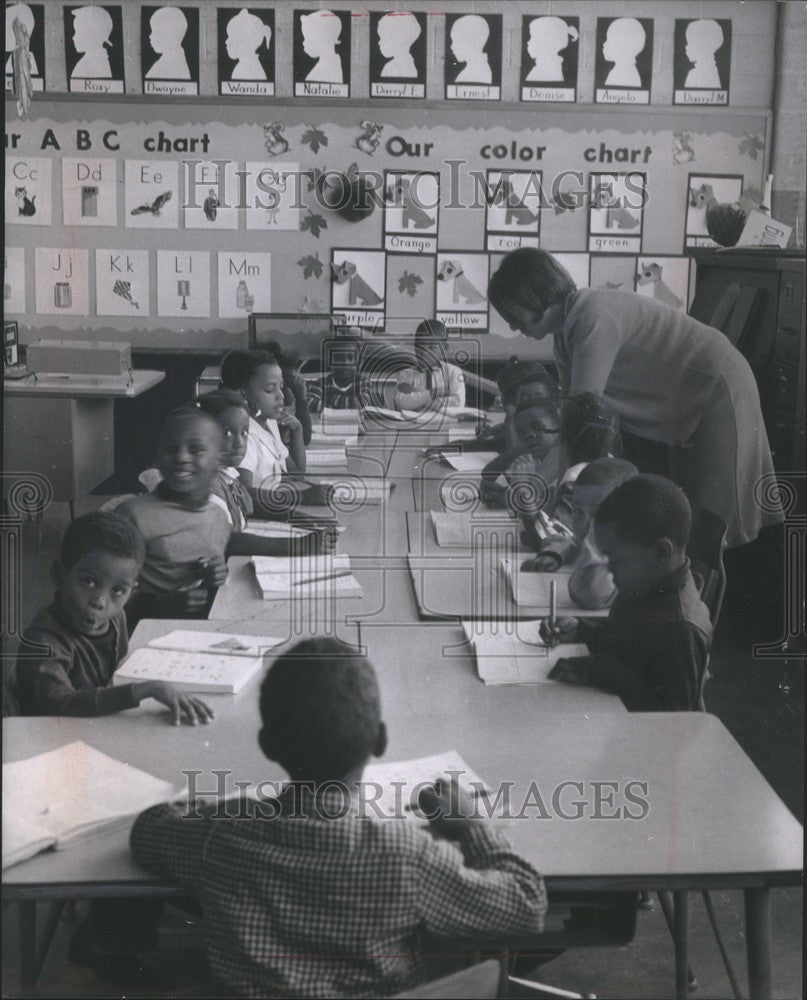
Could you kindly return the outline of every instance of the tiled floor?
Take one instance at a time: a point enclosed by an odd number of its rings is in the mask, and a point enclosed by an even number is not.
[[[760,623],[742,595],[729,593],[712,653],[712,679],[706,691],[707,707],[719,717],[800,821],[803,817],[804,693],[803,664],[794,663],[786,677],[781,666],[752,660],[751,644],[778,638],[776,620]],[[657,902],[651,912],[640,912],[636,937],[629,946],[617,949],[585,949],[570,951],[540,969],[540,980],[553,986],[610,997],[664,998],[674,996],[673,946]],[[802,891],[795,888],[774,891],[772,920],[774,992],[776,999],[802,997]],[[38,551],[34,526],[26,523],[23,530],[23,616],[26,620],[48,596],[45,584],[56,547],[68,515],[66,505],[54,504],[42,521]],[[118,996],[122,993],[98,981],[91,974],[64,961],[72,925],[68,919],[62,925],[37,988],[37,996]],[[699,982],[694,997],[721,998],[732,995],[700,896],[691,897],[691,965]],[[712,894],[723,936],[743,990],[747,990],[742,895],[720,891]],[[3,935],[3,996],[20,996],[16,948],[18,937],[14,911],[4,908]],[[172,949],[166,949],[162,960],[170,966],[174,959]],[[91,506],[99,505],[103,498],[92,498]]]

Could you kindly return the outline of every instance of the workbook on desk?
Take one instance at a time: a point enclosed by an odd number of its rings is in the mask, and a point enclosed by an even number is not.
[[[346,555],[321,555],[289,558],[254,556],[252,562],[258,584],[265,600],[292,600],[310,597],[359,597],[364,592],[350,569],[350,557]]]
[[[436,540],[440,547],[460,547],[469,548],[472,544],[472,535],[481,540],[485,540],[485,528],[503,528],[509,526],[515,530],[517,523],[515,517],[508,511],[492,511],[485,511],[483,516],[475,523],[471,514],[445,511],[429,511]]]
[[[535,608],[536,612],[546,615],[550,614],[550,597],[552,581],[556,583],[556,612],[558,616],[608,617],[609,608],[593,609],[582,609],[574,603],[568,591],[569,572],[557,572],[553,573],[524,571],[520,570],[520,558],[513,561],[505,558],[501,560],[501,568],[508,581],[515,604],[520,608]]]
[[[457,471],[462,472],[476,474],[480,473],[492,460],[498,456],[498,452],[475,452],[463,453],[446,450],[440,453],[442,458]]]
[[[490,792],[490,788],[468,765],[456,751],[452,750],[438,754],[400,761],[368,764],[363,773],[362,784],[374,786],[366,797],[385,816],[398,816],[403,812],[417,818],[411,806],[417,803],[410,801],[417,796],[418,786],[433,784],[439,779],[445,782],[454,781],[453,774],[457,777],[460,787],[473,797]],[[368,807],[368,815],[373,815],[373,807]],[[380,790],[381,795],[376,798],[376,793]]]
[[[170,683],[183,690],[205,693],[225,693],[234,694],[241,690],[264,665],[264,656],[271,649],[281,644],[284,639],[268,636],[255,636],[181,630],[175,630],[150,640],[148,644],[133,651],[115,672],[113,679],[114,684],[135,683],[150,680]]]
[[[2,868],[7,868],[49,848],[61,848],[94,830],[126,820],[153,805],[173,799],[178,790],[171,784],[108,756],[82,741],[77,741],[37,756],[3,765]]]
[[[336,508],[342,505],[353,505],[360,506],[381,504],[388,499],[390,491],[395,485],[395,481],[376,478],[367,478],[355,476],[344,476],[337,478],[318,477],[318,486],[323,487],[330,487],[330,496]]]
[[[359,440],[357,430],[351,427],[335,425],[332,427],[313,428],[310,443],[307,447],[307,454],[310,449],[319,450],[317,449],[340,448],[344,449],[357,447]]]
[[[319,443],[315,444],[312,439],[312,444],[306,448],[306,467],[309,472],[319,468],[347,468],[347,461],[346,446],[344,442],[338,441]]]
[[[474,620],[463,620],[463,627],[468,643],[473,647],[479,675],[485,684],[495,685],[506,684],[532,684],[549,682],[549,673],[560,658],[589,655],[587,647],[581,644],[563,644],[548,648],[540,635],[540,621],[519,620],[498,622]]]
[[[320,433],[327,436],[351,438],[361,433],[361,417],[358,409],[347,409],[341,410],[325,407],[320,416]]]

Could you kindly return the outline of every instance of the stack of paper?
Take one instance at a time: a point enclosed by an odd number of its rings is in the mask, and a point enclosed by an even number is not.
[[[589,652],[583,644],[566,644],[548,648],[539,635],[540,621],[482,621],[464,620],[463,627],[467,640],[474,650],[479,676],[487,684],[531,684],[549,682],[548,674],[561,657],[585,656]]]
[[[375,806],[383,816],[390,817],[409,814],[416,816],[414,808],[417,804],[418,789],[426,784],[434,784],[438,779],[446,783],[457,780],[460,787],[473,797],[490,792],[489,788],[455,750],[405,761],[368,764],[363,773],[362,782],[367,788],[365,800],[374,804],[368,807],[367,815],[373,816]]]
[[[149,680],[168,682],[182,689],[200,692],[238,693],[263,666],[265,653],[285,640],[276,637],[239,635],[183,630],[174,630],[165,635],[152,639],[147,645],[136,650],[118,667],[113,678],[115,684],[132,683]]]
[[[335,441],[315,445],[312,439],[312,444],[306,448],[306,469],[312,471],[318,468],[347,468],[347,458],[345,441]]]
[[[349,556],[334,554],[288,558],[253,556],[252,562],[264,600],[294,600],[315,597],[357,597],[362,595],[362,588],[352,573]]]
[[[3,764],[2,869],[24,860],[49,847],[62,847],[91,831],[128,818],[151,806],[172,799],[177,791],[173,785],[110,757],[80,740],[25,760]]]
[[[441,453],[441,457],[453,467],[457,471],[469,473],[479,473],[499,454],[496,452],[476,452],[460,453],[447,450]]]
[[[364,505],[375,505],[384,503],[388,499],[390,490],[394,487],[395,481],[375,478],[343,477],[332,479],[322,477],[318,480],[320,487],[331,487],[331,495],[334,506],[338,509],[345,506],[358,508]]]
[[[404,421],[404,416],[398,411],[383,407],[368,405],[363,408],[362,413],[363,417],[380,419],[382,422],[386,420],[392,420],[398,422]]]
[[[339,410],[325,407],[321,413],[320,424],[322,433],[328,436],[349,438],[358,435],[361,429],[361,417],[358,409],[349,409]]]
[[[310,534],[310,529],[299,527],[286,522],[249,519],[244,530],[249,533],[274,538],[298,538]]]
[[[510,526],[515,532],[518,523],[509,511],[485,511],[475,524],[473,514],[467,513],[443,511],[431,511],[430,515],[437,542],[441,547],[460,547],[471,548],[472,538],[484,541],[485,537],[484,529],[488,527]]]
[[[476,426],[471,423],[458,424],[460,425],[449,427],[448,434],[449,443],[466,440],[471,440],[476,438]]]
[[[574,616],[583,613],[588,617],[606,617],[609,613],[609,608],[595,609],[587,609],[583,612],[573,601],[569,594],[568,587],[569,573],[559,572],[555,573],[520,571],[520,562],[502,559],[501,566],[508,580],[516,606],[533,608],[545,615],[550,614],[550,605],[551,583],[555,581],[556,591],[556,612],[558,616]]]

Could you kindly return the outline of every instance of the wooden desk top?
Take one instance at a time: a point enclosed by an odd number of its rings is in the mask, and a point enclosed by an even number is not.
[[[33,376],[17,380],[4,380],[4,392],[9,396],[60,397],[73,398],[135,398],[166,379],[163,371],[141,369],[133,371],[131,385],[125,377],[72,375],[68,376],[50,375],[42,374],[34,381]]]

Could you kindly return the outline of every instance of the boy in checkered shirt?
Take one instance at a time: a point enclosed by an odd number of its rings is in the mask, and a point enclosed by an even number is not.
[[[135,858],[151,871],[195,893],[204,907],[209,963],[218,986],[235,996],[364,997],[394,994],[426,979],[425,937],[474,939],[480,942],[503,942],[541,932],[547,898],[540,874],[514,852],[504,836],[490,828],[461,789],[438,784],[421,792],[420,803],[429,814],[436,838],[415,823],[374,817],[359,784],[366,763],[387,747],[374,668],[353,648],[334,639],[309,639],[277,658],[261,687],[259,743],[265,755],[282,766],[291,779],[274,799],[256,804],[249,818],[203,816],[168,804],[152,808],[137,818],[130,837]]]

